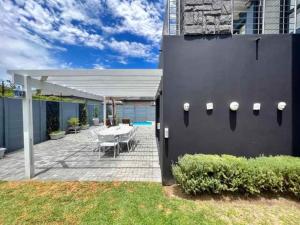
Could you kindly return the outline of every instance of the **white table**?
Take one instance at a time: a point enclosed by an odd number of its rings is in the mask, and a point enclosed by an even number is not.
[[[127,134],[131,132],[133,128],[132,126],[113,126],[111,127],[100,131],[99,134],[104,136],[107,135],[111,135],[118,136]]]

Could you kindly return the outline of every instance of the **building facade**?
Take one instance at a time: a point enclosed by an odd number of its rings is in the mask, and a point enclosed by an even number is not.
[[[171,0],[167,9],[160,61],[160,66],[163,70],[163,76],[156,100],[156,118],[157,122],[156,133],[159,143],[163,183],[167,184],[172,183],[171,165],[177,161],[178,157],[188,153],[223,154],[230,154],[249,157],[261,155],[299,155],[300,151],[299,131],[300,127],[300,105],[299,75],[300,35],[296,34],[299,28],[295,15],[299,4],[295,1],[288,4],[278,0],[252,1],[183,0],[175,2]],[[237,102],[239,106],[237,111],[230,109],[231,102]],[[283,110],[279,110],[278,105],[281,101],[287,105]],[[188,104],[190,109],[184,108]]]

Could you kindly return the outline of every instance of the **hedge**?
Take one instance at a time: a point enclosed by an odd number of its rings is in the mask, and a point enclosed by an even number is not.
[[[218,194],[226,192],[256,195],[265,193],[280,194],[291,194],[299,198],[300,196],[300,158],[288,156],[260,157],[247,159],[243,157],[238,157],[227,155],[205,155],[203,154],[189,155],[188,154],[179,159],[177,163],[172,165],[172,172],[176,181],[186,194],[191,194],[214,193]]]

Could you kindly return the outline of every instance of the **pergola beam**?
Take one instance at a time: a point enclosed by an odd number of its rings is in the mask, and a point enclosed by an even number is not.
[[[162,70],[156,69],[98,69],[100,70],[94,69],[69,69],[67,70],[11,70],[7,71],[10,73],[12,71],[15,73],[19,73],[21,74],[25,72],[31,76],[32,77],[48,76],[49,77],[70,77],[99,76],[97,77],[102,76],[100,77],[107,76],[109,77],[114,76],[132,76],[132,77],[136,76],[140,77],[145,76],[157,76],[161,77],[162,75]]]
[[[49,83],[45,81],[34,79],[31,78],[31,88],[41,89],[42,93],[42,94],[46,93],[49,95],[69,96],[79,97],[84,98],[96,100],[99,100],[99,96],[97,95],[86,92],[80,91],[76,89],[62,86],[60,85]],[[16,73],[13,73],[12,75],[14,83],[20,85],[24,86],[24,77],[26,77],[26,75],[20,75]]]
[[[27,75],[31,76],[34,84],[37,88],[42,90],[42,94],[47,95],[52,95],[75,96],[99,100],[98,96],[117,97],[149,97],[154,98],[157,89],[162,75],[162,70],[158,69],[119,69],[89,70],[83,69],[85,70],[10,70],[9,73],[14,74],[15,77]]]

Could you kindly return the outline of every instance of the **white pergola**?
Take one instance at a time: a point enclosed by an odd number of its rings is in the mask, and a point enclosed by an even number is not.
[[[32,101],[32,90],[37,89],[41,90],[41,94],[48,95],[71,96],[103,101],[103,121],[106,121],[106,97],[138,98],[139,97],[154,98],[156,94],[162,75],[162,69],[105,69],[101,70],[93,69],[84,69],[82,70],[8,70],[8,72],[12,77],[14,84],[22,86],[26,96],[23,99],[23,122],[24,142],[25,176],[30,179],[35,176],[34,167],[33,134]]]

